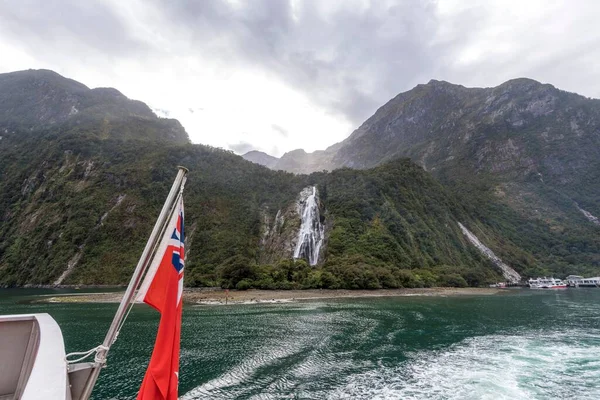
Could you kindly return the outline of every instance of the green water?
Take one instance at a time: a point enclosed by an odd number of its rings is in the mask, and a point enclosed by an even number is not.
[[[550,399],[558,398],[600,399],[600,289],[571,289],[558,291],[511,290],[496,296],[449,297],[404,297],[307,301],[297,303],[223,306],[184,306],[179,396],[184,399]],[[135,399],[151,351],[158,320],[158,314],[146,306],[136,306],[110,354],[108,367],[103,371],[94,392],[94,399]],[[28,300],[44,292],[27,290],[0,290],[0,314],[48,312],[57,320],[64,333],[67,351],[87,350],[101,342],[116,308],[116,304],[31,304]]]

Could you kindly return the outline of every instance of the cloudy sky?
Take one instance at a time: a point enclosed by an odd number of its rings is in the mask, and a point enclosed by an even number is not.
[[[347,137],[357,126],[394,95],[434,78],[470,86],[495,86],[508,79],[525,76],[591,97],[600,98],[600,0],[502,0],[478,1],[448,0],[338,0],[171,0],[5,0],[0,2],[0,73],[31,68],[49,68],[92,87],[111,86],[150,105],[160,115],[180,119],[193,141],[243,152],[256,148],[277,156],[292,149],[320,150]]]

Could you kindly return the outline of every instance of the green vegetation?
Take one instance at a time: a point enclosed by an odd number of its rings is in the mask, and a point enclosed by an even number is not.
[[[154,117],[146,106],[106,89],[92,91],[77,83],[42,74],[47,86],[34,79],[33,97],[14,98],[0,94],[0,285],[53,284],[71,266],[61,284],[120,284],[128,281],[180,164],[191,169],[185,193],[187,243],[186,284],[193,286],[218,286],[241,289],[343,288],[358,289],[446,286],[482,286],[502,279],[497,269],[467,242],[457,224],[461,221],[495,253],[524,276],[577,274],[600,275],[599,227],[587,221],[573,203],[600,216],[598,185],[600,168],[558,184],[548,184],[557,163],[549,163],[543,173],[549,179],[544,183],[535,172],[512,177],[487,171],[472,174],[467,166],[477,150],[470,147],[434,176],[407,159],[395,159],[368,170],[343,169],[304,175],[276,172],[248,162],[230,152],[189,143],[179,123]],[[322,216],[327,238],[319,266],[311,267],[302,260],[294,261],[282,242],[267,251],[262,243],[265,219],[273,221],[278,210],[289,209],[301,190],[310,184],[319,187]],[[48,97],[57,105],[55,109],[25,102]],[[292,238],[299,222],[285,221],[283,232]],[[82,109],[74,116],[69,112],[74,96]],[[5,74],[0,76],[0,86],[6,86]],[[573,165],[576,161],[570,153],[567,161]]]
[[[0,282],[5,285],[40,284],[52,283],[66,268],[68,262],[81,250],[82,255],[76,267],[64,283],[123,283],[132,271],[176,173],[176,165],[186,165],[191,171],[186,189],[187,230],[190,250],[188,269],[195,265],[212,270],[224,260],[235,255],[255,257],[258,250],[259,208],[265,204],[275,208],[279,207],[302,187],[303,181],[285,173],[274,173],[264,168],[244,161],[230,152],[194,145],[163,145],[155,142],[110,139],[102,140],[93,135],[74,134],[67,135],[51,131],[45,134],[22,134],[3,138],[0,144],[0,213],[5,219],[0,226]],[[123,196],[121,203],[117,207],[117,200]]]
[[[114,284],[126,282],[133,269],[176,172],[175,165],[184,164],[191,170],[186,191],[186,214],[189,252],[186,267],[186,284],[196,286],[220,286],[234,288],[377,288],[482,285],[501,279],[496,269],[464,240],[456,222],[464,223],[504,260],[525,275],[582,273],[597,274],[600,250],[593,231],[551,232],[542,223],[525,219],[511,209],[495,202],[489,190],[470,190],[467,202],[457,190],[454,194],[409,160],[398,160],[370,170],[341,169],[330,173],[315,173],[309,176],[277,172],[247,162],[229,152],[198,145],[167,145],[146,141],[101,139],[94,135],[61,133],[51,129],[41,132],[5,136],[0,143],[0,214],[4,219],[0,227],[0,283],[4,285],[52,284],[80,252],[78,263],[62,283],[81,284]],[[282,257],[271,265],[260,265],[261,210],[269,209],[272,214],[290,204],[302,188],[310,184],[316,184],[320,192],[328,238],[324,252],[324,262],[316,268]]]

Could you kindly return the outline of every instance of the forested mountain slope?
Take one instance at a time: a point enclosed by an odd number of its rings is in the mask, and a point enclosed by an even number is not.
[[[516,209],[523,205],[521,199],[531,193],[542,206],[550,200],[540,192],[556,190],[566,199],[570,199],[592,215],[600,216],[600,158],[600,101],[560,90],[550,85],[523,78],[512,80],[493,88],[469,88],[435,80],[398,95],[383,106],[346,139],[324,151],[308,153],[299,150],[287,153],[276,162],[274,168],[304,173],[346,167],[363,169],[375,166],[399,157],[409,157],[443,182],[451,184],[477,184],[484,182],[501,194],[505,192],[504,200]],[[305,169],[299,170],[298,159],[304,160],[299,165]],[[535,213],[535,208],[525,212]],[[581,212],[580,219],[585,218],[585,214]]]
[[[311,287],[377,288],[381,287],[483,284],[501,279],[501,270],[470,243],[458,223],[463,224],[498,256],[522,274],[598,272],[598,244],[593,237],[595,225],[588,230],[547,232],[544,220],[530,220],[508,206],[494,201],[496,193],[485,189],[462,193],[441,184],[421,167],[406,159],[398,159],[368,170],[343,169],[304,175],[273,171],[242,159],[230,152],[188,143],[187,135],[176,121],[160,119],[145,113],[147,106],[129,100],[121,96],[99,99],[84,121],[68,113],[70,104],[80,104],[82,116],[86,108],[76,96],[88,96],[90,89],[44,70],[44,77],[6,85],[6,74],[0,76],[0,82],[18,95],[1,92],[0,123],[4,130],[0,142],[0,285],[49,284],[125,284],[135,265],[175,175],[177,164],[191,169],[185,194],[187,243],[186,282],[191,285],[276,288]],[[294,261],[292,257],[300,225],[299,194],[312,185],[318,194],[319,224],[324,227],[324,239],[317,266],[309,266],[302,256]],[[39,96],[39,86],[51,97]]]
[[[259,281],[265,287],[297,284],[321,287],[320,268],[311,268],[303,261],[292,262],[290,254],[280,253],[271,267],[260,266],[263,215],[268,214],[273,218],[276,212],[294,201],[300,191],[308,185],[316,185],[322,194],[321,205],[328,230],[321,264],[332,271],[329,286],[350,287],[382,286],[371,274],[396,282],[387,275],[395,271],[408,282],[412,280],[410,271],[443,267],[442,273],[428,276],[430,286],[451,267],[451,274],[478,270],[480,281],[499,279],[497,271],[467,243],[456,224],[459,219],[477,230],[477,225],[439,185],[417,166],[407,161],[398,161],[373,171],[340,170],[332,174],[297,176],[251,164],[228,152],[199,145],[167,145],[144,141],[101,140],[91,135],[58,135],[51,133],[10,135],[0,141],[0,214],[0,281],[6,285],[69,283],[124,283],[133,269],[172,181],[179,163],[191,169],[186,190],[187,242],[188,250],[187,275],[190,283],[211,285],[229,282],[233,285],[246,278]],[[276,278],[282,269],[287,271],[286,279]],[[293,229],[299,224],[290,220],[287,225]]]
[[[398,95],[383,106],[348,138],[324,151],[308,153],[298,150],[287,153],[278,160],[273,168],[302,173],[348,167],[362,169],[374,167],[400,157],[408,157],[428,171],[471,208],[472,212],[502,228],[502,235],[512,238],[533,253],[542,265],[566,271],[574,264],[595,268],[599,265],[598,244],[600,235],[600,100],[591,99],[528,79],[515,79],[493,88],[470,88],[435,80]],[[515,214],[521,222],[515,226]],[[505,211],[510,212],[511,218],[505,217]]]

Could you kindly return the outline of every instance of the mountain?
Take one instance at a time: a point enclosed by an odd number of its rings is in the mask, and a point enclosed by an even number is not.
[[[514,79],[494,88],[482,89],[471,89],[441,81],[432,81],[397,96],[382,107],[339,146],[332,158],[333,165],[357,168],[368,168],[400,156],[412,158],[426,169],[443,176],[465,172],[479,174],[489,173],[511,179],[517,179],[541,175],[543,179],[564,182],[579,174],[595,170],[600,153],[600,101],[565,92],[529,79]]]
[[[284,169],[302,173],[345,167],[364,169],[380,165],[400,157],[408,157],[429,172],[470,206],[472,211],[488,219],[501,207],[522,218],[524,226],[508,229],[502,234],[516,241],[525,236],[533,242],[520,244],[545,264],[565,267],[565,257],[587,265],[598,265],[600,259],[591,252],[579,250],[594,247],[598,236],[598,218],[600,211],[600,101],[560,90],[550,85],[523,78],[511,80],[493,88],[470,88],[435,80],[398,95],[379,109],[345,140],[321,152],[309,154],[297,150],[290,153]],[[568,257],[558,243],[577,243]],[[303,170],[298,169],[297,164],[302,164]]]
[[[586,98],[530,79],[513,79],[493,88],[469,88],[435,80],[398,95],[379,109],[345,140],[314,155],[322,161],[308,165],[307,172],[344,167],[369,168],[399,157],[409,157],[429,171],[433,171],[440,176],[449,175],[446,171],[481,174],[490,173],[511,178],[521,178],[532,175],[564,182],[578,174],[595,170],[600,153],[600,100]],[[290,157],[300,161],[311,155],[298,150],[288,153]]]
[[[139,101],[130,100],[114,88],[101,88],[91,89],[80,83],[48,70],[29,70],[0,74],[0,132],[19,131],[30,131],[44,128],[55,127],[65,131],[93,133],[100,138],[117,137],[124,139],[133,139],[142,140],[147,139],[183,143],[189,142],[188,134],[177,120],[158,118],[147,105]]]
[[[246,153],[241,156],[246,160],[273,169],[279,159],[277,157],[271,156],[263,152],[253,150]]]
[[[527,79],[514,79],[494,88],[473,89],[434,80],[397,96],[382,107],[339,146],[332,158],[333,165],[368,168],[396,157],[409,157],[444,182],[452,184],[483,184],[495,191],[497,199],[530,216],[548,220],[551,229],[564,229],[566,225],[579,225],[587,222],[585,214],[578,208],[596,216],[600,214],[600,153],[600,100],[592,99],[559,90],[552,86]]]
[[[404,157],[361,170],[347,168],[303,175],[271,170],[223,150],[190,143],[179,122],[158,118],[142,103],[129,100],[114,89],[92,89],[49,71],[23,71],[0,76],[0,285],[53,284],[124,284],[131,274],[180,164],[191,169],[186,187],[186,285],[249,288],[359,288],[481,285],[498,280],[541,274],[596,274],[600,271],[598,229],[571,203],[595,216],[593,182],[571,199],[548,187],[544,199],[563,206],[566,216],[550,229],[540,204],[540,218],[534,218],[500,199],[503,194],[478,181],[449,184]],[[522,204],[529,204],[533,195],[519,198]],[[523,183],[541,184],[528,178]],[[536,185],[534,195],[541,193]]]
[[[305,174],[317,171],[326,170],[330,171],[336,168],[330,161],[329,154],[325,151],[315,151],[311,153],[306,153],[303,149],[299,149],[285,153],[278,161],[273,168],[273,169],[286,171],[299,174]]]
[[[280,158],[274,157],[263,152],[255,151],[246,152],[242,157],[247,160],[264,166],[273,170],[278,170],[290,172],[297,174],[307,174],[321,170],[330,170],[335,169],[329,159],[329,154],[324,151],[316,151],[308,153],[301,149],[297,149],[283,154]]]

